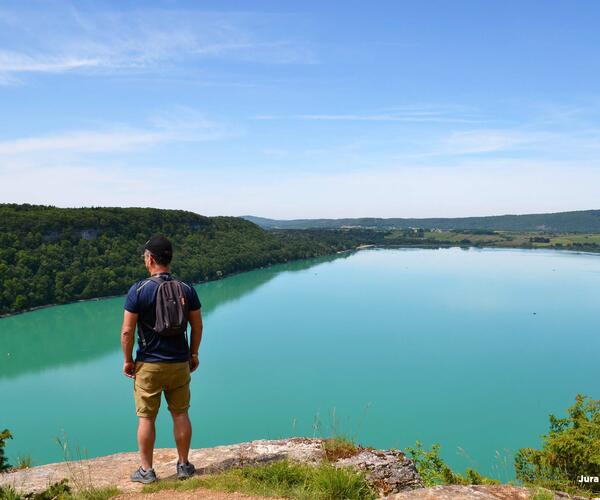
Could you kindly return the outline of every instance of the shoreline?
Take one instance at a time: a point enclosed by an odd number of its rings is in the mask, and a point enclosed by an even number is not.
[[[282,262],[277,262],[234,272],[214,278],[198,282],[189,283],[194,287],[209,282],[217,281],[243,273],[265,268],[294,262],[322,257],[331,256],[341,253],[354,251],[358,248],[353,248],[313,257],[297,259],[292,259]],[[45,304],[45,305],[36,306],[19,311],[6,314],[0,314],[0,320],[27,313],[47,308],[67,305],[85,302],[97,301],[120,297],[123,297],[127,294],[127,293],[90,298],[88,299],[79,299],[62,303]]]
[[[430,249],[442,248],[485,249],[516,250],[540,250],[567,253],[590,255],[600,255],[600,251],[582,250],[577,250],[564,248],[544,247],[507,246],[485,245],[463,245],[452,243],[433,243],[431,244],[367,244],[348,249],[336,251],[333,253],[320,256],[301,259],[293,259],[283,262],[278,262],[234,272],[218,277],[198,282],[191,283],[193,287],[206,283],[219,280],[239,274],[277,265],[327,256],[341,254],[349,252],[370,249],[401,248]],[[118,294],[107,296],[95,297],[87,299],[79,299],[67,302],[48,304],[36,306],[19,311],[6,314],[0,316],[0,320],[27,313],[47,308],[72,304],[110,299],[124,296],[126,294]]]

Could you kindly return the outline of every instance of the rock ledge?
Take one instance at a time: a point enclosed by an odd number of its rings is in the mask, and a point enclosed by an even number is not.
[[[115,486],[124,492],[141,491],[142,484],[130,482],[129,476],[139,465],[138,452],[126,452],[92,459],[43,465],[0,475],[0,485],[11,485],[16,489],[24,493],[41,491],[54,482],[67,478],[74,489],[80,489],[92,486],[96,487]],[[256,465],[286,458],[304,463],[318,464],[325,456],[322,444],[324,440],[319,438],[289,438],[274,440],[258,440],[236,444],[190,450],[190,461],[196,465],[198,474],[222,471],[232,467],[244,465]],[[393,492],[398,492],[423,486],[412,460],[406,458],[402,452],[395,450],[376,450],[359,446],[357,455],[332,462],[337,466],[353,466],[364,471],[382,495]],[[154,467],[159,479],[175,479],[177,454],[175,449],[156,449],[154,455]]]
[[[530,499],[531,490],[506,484],[500,485],[448,485],[425,488],[413,462],[398,450],[379,450],[358,446],[357,453],[351,457],[340,458],[332,463],[336,466],[350,466],[364,471],[372,484],[378,489],[381,498],[392,500],[432,499],[449,500],[495,500]],[[126,452],[92,459],[43,465],[0,475],[0,486],[10,485],[22,493],[38,492],[47,488],[51,484],[67,477],[74,490],[93,487],[117,486],[123,493],[140,492],[142,484],[130,482],[129,476],[139,465],[138,452]],[[298,437],[273,440],[258,440],[236,444],[190,450],[190,459],[196,466],[198,475],[221,471],[235,466],[263,464],[285,458],[315,465],[325,458],[323,439]],[[156,449],[154,455],[155,469],[159,479],[175,479],[177,454],[175,449]],[[563,493],[555,492],[555,500],[580,499]]]

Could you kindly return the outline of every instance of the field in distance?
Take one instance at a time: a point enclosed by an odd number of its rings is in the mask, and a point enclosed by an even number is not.
[[[565,233],[543,232],[526,232],[479,230],[444,230],[400,229],[393,230],[383,238],[390,244],[405,244],[444,245],[485,246],[511,248],[547,248],[592,251],[600,251],[600,233]]]

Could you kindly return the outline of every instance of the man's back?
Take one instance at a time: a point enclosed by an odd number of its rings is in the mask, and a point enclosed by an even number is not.
[[[156,297],[159,284],[151,279],[147,278],[136,283],[129,289],[124,308],[130,312],[138,314],[138,348],[136,354],[136,361],[149,362],[181,362],[189,360],[190,354],[188,341],[185,335],[167,336],[160,336],[152,328],[156,321]],[[182,281],[182,287],[186,297],[189,311],[201,309],[201,303],[194,288]],[[163,280],[174,279],[170,273],[160,273],[155,276]]]

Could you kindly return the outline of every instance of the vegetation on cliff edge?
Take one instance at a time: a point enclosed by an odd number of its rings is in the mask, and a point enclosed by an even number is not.
[[[600,482],[578,482],[577,479],[582,476],[600,478],[600,400],[596,400],[577,394],[575,404],[568,408],[566,417],[558,418],[551,414],[549,418],[550,424],[549,433],[542,436],[543,442],[542,449],[524,448],[519,450],[515,457],[515,468],[517,479],[528,485],[532,485],[575,493],[586,492],[600,493]]]
[[[292,260],[326,255],[367,243],[368,232],[359,230],[351,232],[312,231],[271,233],[243,219],[234,217],[206,217],[187,211],[144,208],[85,208],[71,209],[30,205],[0,204],[0,315],[22,311],[37,306],[66,303],[78,300],[124,294],[133,283],[146,275],[141,256],[143,244],[154,234],[161,233],[169,237],[174,245],[173,273],[180,279],[193,283],[214,279],[233,273]]]
[[[235,491],[253,495],[275,496],[301,500],[369,500],[377,498],[377,494],[369,484],[364,473],[345,467],[336,467],[324,461],[316,466],[283,459],[269,464],[250,466],[236,467],[223,472],[205,475],[183,481],[162,481],[144,486],[143,491],[149,493],[164,490],[191,490],[202,487],[222,491]]]
[[[6,471],[11,468],[11,466],[5,456],[5,452],[4,448],[6,444],[6,440],[12,439],[12,435],[8,429],[4,429],[0,434],[0,472]]]
[[[596,482],[578,483],[579,476],[600,477],[600,401],[578,394],[573,405],[567,409],[567,416],[562,419],[550,414],[550,432],[543,437],[542,449],[522,448],[516,454],[514,461],[517,480],[526,486],[535,488],[534,498],[546,498],[550,490],[564,491],[573,494],[591,497],[600,491],[600,484]],[[375,493],[363,473],[348,469],[335,467],[326,459],[356,452],[353,441],[338,436],[327,440],[324,446],[327,458],[317,467],[285,460],[265,465],[237,467],[221,473],[206,475],[183,482],[164,481],[144,487],[145,493],[168,489],[186,490],[201,487],[230,491],[239,491],[251,494],[274,495],[300,499],[335,499],[339,498],[358,499],[374,498]],[[426,487],[443,484],[500,484],[497,480],[485,477],[472,469],[467,469],[464,475],[454,472],[439,456],[440,445],[435,443],[429,452],[417,440],[416,447],[407,449]],[[68,484],[64,482],[51,486],[62,495],[48,498],[83,499],[107,498],[117,490],[96,490],[92,487],[72,497]],[[4,454],[5,440],[11,437],[6,429],[0,435],[0,466],[8,467]],[[13,489],[0,487],[0,498],[20,499]],[[109,496],[80,496],[88,494]],[[41,500],[47,497],[33,497]]]

